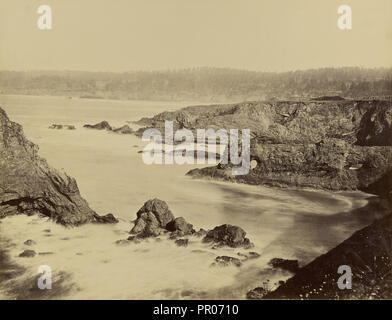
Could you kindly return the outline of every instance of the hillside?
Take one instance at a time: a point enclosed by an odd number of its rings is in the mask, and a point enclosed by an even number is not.
[[[329,68],[278,73],[218,68],[197,68],[168,71],[147,71],[116,73],[100,72],[58,71],[42,71],[20,72],[0,71],[0,83],[1,93],[12,94],[54,95],[90,98],[130,99],[139,100],[202,101],[226,102],[231,101],[285,99],[299,99],[315,97],[324,95],[331,96],[357,97],[384,96],[392,94],[392,69],[369,69],[348,67],[346,68]]]

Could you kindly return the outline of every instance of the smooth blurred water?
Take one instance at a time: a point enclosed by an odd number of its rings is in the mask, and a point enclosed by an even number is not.
[[[358,192],[334,192],[271,188],[194,179],[185,176],[186,171],[203,165],[145,165],[139,152],[145,144],[134,135],[120,135],[109,132],[85,129],[83,125],[106,120],[113,126],[122,126],[128,121],[170,110],[175,110],[195,103],[93,100],[58,97],[0,96],[0,104],[6,111],[10,119],[21,124],[28,139],[39,145],[41,154],[54,168],[62,168],[77,180],[82,196],[87,199],[91,207],[101,214],[110,212],[122,220],[116,225],[90,225],[69,229],[37,217],[17,216],[5,218],[0,225],[2,247],[8,250],[12,261],[26,268],[26,273],[4,284],[3,295],[10,297],[9,287],[18,287],[23,281],[36,275],[38,266],[44,264],[51,266],[55,275],[67,290],[60,290],[55,297],[62,298],[143,299],[154,298],[244,298],[247,291],[262,284],[268,278],[272,282],[289,277],[289,273],[268,270],[267,263],[272,257],[295,258],[304,264],[333,247],[369,222],[373,218],[360,216],[354,210],[366,205],[368,195]],[[242,227],[256,247],[251,250],[261,254],[261,258],[245,262],[242,267],[210,268],[216,255],[229,255],[235,257],[245,250],[227,249],[214,250],[192,237],[187,248],[178,247],[171,241],[162,236],[162,242],[151,239],[143,243],[121,246],[114,244],[116,240],[127,238],[137,211],[145,201],[156,197],[166,201],[175,216],[183,216],[196,227],[208,229],[227,222]],[[54,252],[48,255],[40,255],[30,259],[19,258],[18,254],[29,247],[22,244],[26,239],[33,239],[38,243],[33,249],[39,252]],[[76,126],[76,130],[59,130],[49,129],[50,124],[68,124]],[[70,275],[63,279],[62,274]]]

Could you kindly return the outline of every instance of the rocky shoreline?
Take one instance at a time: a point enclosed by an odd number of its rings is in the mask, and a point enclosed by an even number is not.
[[[228,128],[238,125],[238,129],[249,127],[254,129],[251,148],[251,156],[258,164],[248,175],[232,177],[229,164],[190,171],[190,175],[198,177],[205,176],[243,183],[279,186],[322,188],[332,190],[360,190],[378,195],[390,213],[391,204],[392,164],[392,112],[386,101],[320,101],[309,104],[285,102],[269,104],[263,103],[245,103],[232,105],[205,107],[190,107],[174,112],[166,112],[151,119],[143,119],[138,123],[150,127],[161,128],[165,120],[174,120],[175,127],[193,130],[200,128]],[[277,258],[270,261],[271,268],[281,268],[295,273],[294,277],[283,283],[274,292],[260,286],[248,293],[247,297],[253,299],[355,298],[391,298],[392,292],[389,285],[392,256],[390,252],[392,215],[388,215],[356,233],[334,249],[316,259],[305,267],[299,268],[298,262]],[[9,120],[5,112],[0,107],[0,218],[15,214],[40,215],[65,226],[77,226],[87,223],[114,223],[119,222],[111,212],[102,216],[93,211],[81,196],[76,181],[65,173],[52,168],[38,154],[38,147],[26,139],[21,126]],[[240,227],[224,224],[209,230],[197,230],[182,217],[175,217],[165,202],[159,199],[150,199],[138,211],[129,238],[117,240],[116,245],[126,245],[165,235],[178,246],[185,247],[196,237],[211,245],[212,249],[223,247],[251,249],[253,245]],[[350,264],[353,268],[356,289],[349,292],[339,292],[336,285],[337,265]],[[260,253],[250,251],[233,256],[217,256],[211,264],[215,267],[240,266],[245,261],[258,258]],[[86,128],[115,131],[106,121]],[[30,249],[20,254],[21,258],[32,258],[37,254]]]

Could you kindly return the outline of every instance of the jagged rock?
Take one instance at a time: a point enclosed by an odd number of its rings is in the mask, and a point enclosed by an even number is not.
[[[130,134],[134,133],[134,130],[127,125],[125,125],[119,128],[113,129],[113,132],[124,134]]]
[[[188,246],[189,240],[187,239],[179,239],[175,241],[175,244],[178,246],[182,247],[186,247]]]
[[[36,242],[34,240],[28,239],[30,240],[26,240],[24,243],[24,245],[33,246],[31,245],[36,245]]]
[[[149,200],[145,203],[141,209],[137,212],[137,217],[139,218],[140,217],[142,213],[148,212],[152,212],[154,214],[162,228],[166,228],[167,224],[173,220],[174,220],[174,217],[172,213],[169,209],[167,203],[159,199],[155,198],[156,199]]]
[[[216,263],[213,263],[212,266],[219,266],[224,267],[233,265],[237,267],[239,267],[242,265],[241,261],[237,258],[226,256],[219,256],[215,258]]]
[[[135,223],[135,226],[132,228],[131,233],[139,234],[144,237],[156,236],[160,235],[162,231],[162,227],[156,216],[155,216],[153,212],[147,211],[149,212],[144,212],[139,215],[138,214],[138,218]]]
[[[261,255],[256,252],[249,252],[248,254],[244,254],[239,252],[236,254],[244,259],[241,260],[244,261],[252,259],[256,259],[260,257],[260,256]]]
[[[167,205],[164,201],[157,199],[153,199],[147,201],[137,213],[137,219],[134,226],[131,231],[131,233],[141,234],[146,237],[151,236],[155,236],[159,235],[174,218],[173,214],[169,209]]]
[[[83,127],[91,129],[104,130],[112,131],[112,127],[110,125],[107,121],[103,121],[94,125],[85,124]]]
[[[289,271],[294,273],[298,272],[299,268],[299,265],[298,260],[293,260],[278,258],[272,258],[268,264],[272,266],[274,268],[278,268]]]
[[[131,244],[130,243],[130,241],[125,239],[121,239],[119,240],[118,240],[114,243],[117,245],[123,246]]]
[[[138,237],[150,237],[157,236],[163,233],[171,232],[170,239],[176,239],[183,236],[192,234],[195,232],[192,224],[187,223],[185,219],[181,217],[175,218],[173,214],[169,209],[168,205],[164,201],[157,199],[153,199],[147,201],[137,213],[137,218],[133,227],[129,233],[137,234]]]
[[[34,257],[36,254],[37,253],[33,250],[24,250],[23,252],[19,254],[19,257],[28,257],[26,258]]]
[[[141,241],[141,238],[137,236],[129,236],[127,239],[127,240],[137,244],[138,243],[142,242]]]
[[[166,229],[169,231],[174,231],[172,232],[178,231],[182,234],[184,235],[188,235],[194,233],[195,231],[192,224],[186,222],[186,221],[183,217],[180,217],[176,218],[167,224]]]
[[[250,248],[252,245],[249,239],[245,237],[246,233],[243,229],[237,226],[227,225],[229,224],[223,224],[225,225],[218,226],[208,232],[206,236],[203,238],[203,242],[212,242],[216,243],[221,246],[238,247]]]
[[[109,213],[103,216],[95,215],[96,222],[101,223],[106,223],[110,224],[114,223],[118,223],[118,219],[116,219],[112,213]]]
[[[57,171],[49,166],[45,160],[38,156],[38,146],[27,140],[20,125],[9,120],[4,110],[0,108],[0,218],[10,215],[23,213],[28,214],[38,213],[51,218],[57,222],[66,225],[79,225],[85,223],[97,221],[97,215],[80,195],[76,181],[64,172]]]

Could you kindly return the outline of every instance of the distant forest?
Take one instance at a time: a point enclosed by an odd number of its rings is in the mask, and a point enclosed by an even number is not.
[[[372,69],[351,67],[343,68],[328,68],[278,73],[249,71],[232,69],[203,67],[171,71],[144,71],[119,73],[97,72],[62,71],[32,71],[26,72],[0,71],[0,92],[8,94],[55,95],[85,98],[130,99],[141,100],[212,101],[221,102],[251,100],[286,100],[305,99],[322,96],[339,96],[347,98],[369,98],[377,96],[387,96],[392,94],[392,68],[382,68]]]

